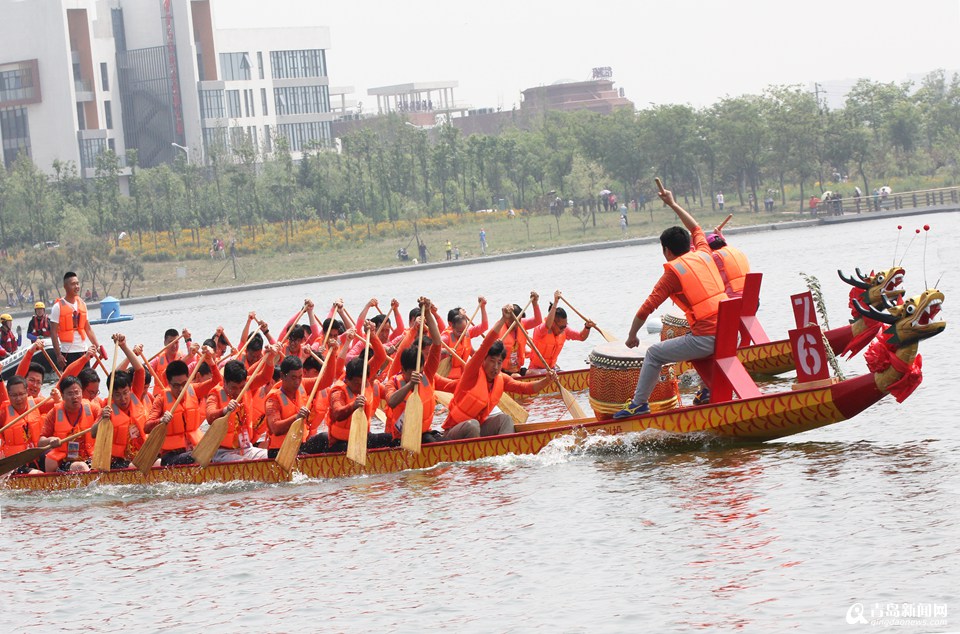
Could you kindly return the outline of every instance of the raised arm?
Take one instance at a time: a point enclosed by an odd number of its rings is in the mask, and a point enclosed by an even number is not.
[[[662,201],[673,210],[688,231],[692,232],[695,228],[699,226],[697,222],[690,213],[677,203],[671,191],[663,189],[658,194]]]

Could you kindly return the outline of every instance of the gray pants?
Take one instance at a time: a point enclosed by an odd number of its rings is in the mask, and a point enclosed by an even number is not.
[[[467,438],[474,438],[514,433],[515,429],[513,419],[503,413],[496,413],[487,417],[483,423],[479,423],[476,419],[470,419],[462,422],[446,431],[443,436],[444,440],[457,440]]]
[[[632,403],[637,404],[647,402],[651,393],[656,385],[663,365],[689,360],[699,359],[710,356],[715,351],[715,336],[696,336],[689,333],[682,336],[653,344],[646,351],[636,389]]]

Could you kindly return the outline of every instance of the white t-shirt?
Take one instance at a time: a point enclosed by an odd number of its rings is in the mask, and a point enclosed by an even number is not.
[[[721,192],[720,194],[717,194],[716,199],[718,204],[723,204],[724,202],[724,196]]]
[[[60,349],[62,354],[73,353],[81,353],[85,352],[90,344],[87,340],[81,338],[80,329],[74,329],[72,343],[60,342]],[[50,322],[60,324],[60,312],[61,304],[59,300],[53,305],[50,315]],[[74,309],[70,312],[79,311],[79,304],[81,300],[78,297],[77,304],[72,304],[65,300],[62,300]],[[72,314],[66,318],[72,319]]]

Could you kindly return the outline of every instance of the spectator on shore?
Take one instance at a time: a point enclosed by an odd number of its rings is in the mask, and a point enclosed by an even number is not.
[[[724,207],[724,196],[722,190],[717,192],[716,198],[716,202],[720,211],[723,211]]]

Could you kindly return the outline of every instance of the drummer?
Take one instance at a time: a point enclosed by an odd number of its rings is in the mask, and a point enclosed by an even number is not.
[[[591,328],[595,326],[594,322],[587,320],[581,332],[568,327],[566,311],[558,306],[559,301],[562,296],[561,291],[556,290],[554,294],[554,301],[550,304],[547,315],[543,323],[536,327],[532,335],[534,345],[540,352],[551,369],[558,370],[557,362],[566,340],[583,341],[588,337]],[[546,373],[547,369],[541,361],[539,356],[535,356],[530,361],[527,375],[541,375]]]
[[[663,190],[658,194],[664,203],[672,208],[689,232],[678,226],[668,228],[659,236],[665,261],[663,273],[633,319],[626,345],[635,349],[639,344],[637,333],[651,313],[669,298],[683,309],[692,332],[681,336],[656,343],[648,347],[633,398],[614,418],[622,418],[650,413],[648,399],[658,380],[663,364],[703,358],[714,353],[719,302],[728,298],[724,290],[724,283],[710,254],[711,250],[701,228],[693,217],[676,202],[671,191]]]

